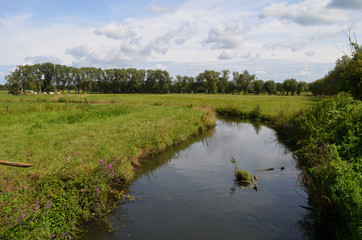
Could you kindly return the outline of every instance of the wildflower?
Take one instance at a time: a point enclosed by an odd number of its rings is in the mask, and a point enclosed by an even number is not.
[[[46,207],[47,209],[53,204],[48,201],[46,204]]]
[[[99,187],[96,187],[96,190],[98,196],[99,194]]]
[[[312,167],[315,169],[317,169],[317,167],[315,166]]]

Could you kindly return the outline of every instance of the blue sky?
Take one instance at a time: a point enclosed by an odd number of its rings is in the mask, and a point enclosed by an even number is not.
[[[14,0],[10,1],[0,0],[0,83],[5,83],[4,77],[18,65],[39,63],[48,61],[77,67],[90,66],[106,68],[124,68],[133,67],[141,69],[166,69],[173,77],[178,74],[192,76],[209,69],[220,71],[226,69],[239,72],[245,70],[256,74],[257,78],[265,80],[273,79],[277,82],[293,77],[300,81],[310,82],[322,77],[333,68],[337,58],[348,52],[346,33],[351,32],[355,34],[358,41],[362,38],[362,0],[320,0],[282,1],[262,0],[258,1],[242,0],[180,0],[174,1],[120,0],[84,1]]]

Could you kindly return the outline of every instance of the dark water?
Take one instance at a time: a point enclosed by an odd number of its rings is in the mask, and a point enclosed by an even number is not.
[[[147,199],[124,204],[111,215],[114,232],[109,232],[107,227],[90,224],[84,239],[258,239],[308,239],[304,234],[300,223],[308,211],[298,205],[306,206],[305,194],[296,187],[297,183],[296,179],[299,171],[290,151],[277,141],[274,131],[266,127],[256,124],[218,121],[215,130],[200,138],[188,146],[184,145],[164,153],[154,159],[148,168],[130,188],[131,195],[143,196]],[[234,181],[233,166],[230,161],[231,157],[235,158],[240,168],[253,172],[258,169],[275,168],[275,170],[258,173],[258,191],[239,187]],[[279,169],[285,165],[285,170]]]

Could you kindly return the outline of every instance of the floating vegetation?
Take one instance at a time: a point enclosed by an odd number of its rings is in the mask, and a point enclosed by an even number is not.
[[[237,183],[239,187],[243,188],[252,189],[256,191],[258,190],[258,188],[256,184],[256,182],[258,178],[256,174],[253,174],[245,170],[241,170],[239,169],[236,161],[235,158],[231,157],[231,162],[233,163],[234,167],[234,174],[236,178],[235,182]],[[250,182],[253,185],[251,186],[250,187]]]

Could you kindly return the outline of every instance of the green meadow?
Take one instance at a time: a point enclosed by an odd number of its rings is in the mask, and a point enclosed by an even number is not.
[[[140,94],[108,95],[98,94],[24,95],[9,95],[5,92],[0,93],[0,160],[33,164],[31,168],[18,168],[0,165],[0,225],[0,235],[12,239],[41,239],[46,238],[69,239],[80,231],[80,223],[93,219],[107,221],[107,214],[112,210],[112,204],[118,201],[134,201],[133,197],[125,194],[123,190],[135,178],[134,169],[141,166],[144,157],[161,152],[169,146],[179,143],[214,126],[216,113],[220,115],[250,118],[258,118],[272,122],[281,117],[286,118],[313,105],[321,99],[309,96],[229,95],[195,94],[166,94],[162,95]]]

